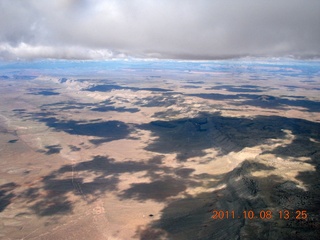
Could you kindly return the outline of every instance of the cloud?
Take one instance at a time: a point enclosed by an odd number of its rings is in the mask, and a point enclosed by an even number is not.
[[[16,46],[12,46],[8,44],[4,44],[0,45],[0,56],[2,56],[2,59],[12,60],[21,59],[35,59],[39,58],[44,59],[78,59],[97,60],[101,60],[115,58],[120,58],[127,57],[122,54],[117,54],[107,49],[91,49],[83,47],[75,46],[62,47],[54,46],[32,45],[21,43]]]
[[[58,0],[52,1],[22,0],[0,0],[1,13],[0,20],[0,58],[59,58],[92,59],[110,58],[122,56],[172,58],[211,59],[221,57],[244,56],[278,56],[293,55],[302,56],[320,56],[320,0],[274,0],[268,1],[258,0],[254,1],[246,0],[233,1],[229,0],[165,0],[159,1],[137,0]]]

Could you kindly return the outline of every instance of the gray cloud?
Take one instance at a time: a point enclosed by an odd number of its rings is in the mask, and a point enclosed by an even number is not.
[[[239,0],[235,1],[227,0],[163,0],[159,1],[139,0],[61,0],[49,1],[27,0],[0,0],[0,8],[2,13],[0,17],[0,58],[6,59],[53,58],[82,59],[100,59],[131,56],[136,57],[211,59],[222,57],[245,56],[281,56],[292,55],[300,57],[320,56],[320,0],[273,0],[269,1],[259,0]]]

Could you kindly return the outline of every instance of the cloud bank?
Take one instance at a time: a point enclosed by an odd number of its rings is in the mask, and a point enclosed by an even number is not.
[[[103,59],[133,57],[144,58],[210,59],[249,56],[273,56],[320,57],[320,0],[272,0],[268,1],[260,0],[253,1],[249,0],[163,0],[159,1],[139,0],[61,0],[49,1],[27,0],[0,0],[0,8],[2,13],[0,17],[0,59],[26,59],[45,58],[68,59]]]

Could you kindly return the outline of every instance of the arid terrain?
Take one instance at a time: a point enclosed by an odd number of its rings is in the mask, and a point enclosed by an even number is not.
[[[85,67],[83,62],[70,66],[63,63],[47,63],[46,68],[41,65],[2,65],[0,69],[0,239],[115,239],[193,239],[319,239],[320,233],[320,63],[315,61],[261,62],[219,61],[205,62],[113,62]]]

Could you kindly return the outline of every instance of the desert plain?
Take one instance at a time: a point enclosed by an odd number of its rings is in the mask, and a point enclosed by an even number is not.
[[[1,64],[0,72],[0,239],[144,239],[319,239],[320,233],[320,63],[316,61],[228,61],[189,62],[165,61],[119,61],[102,63],[75,63],[71,66],[63,62],[50,62],[45,65]]]

